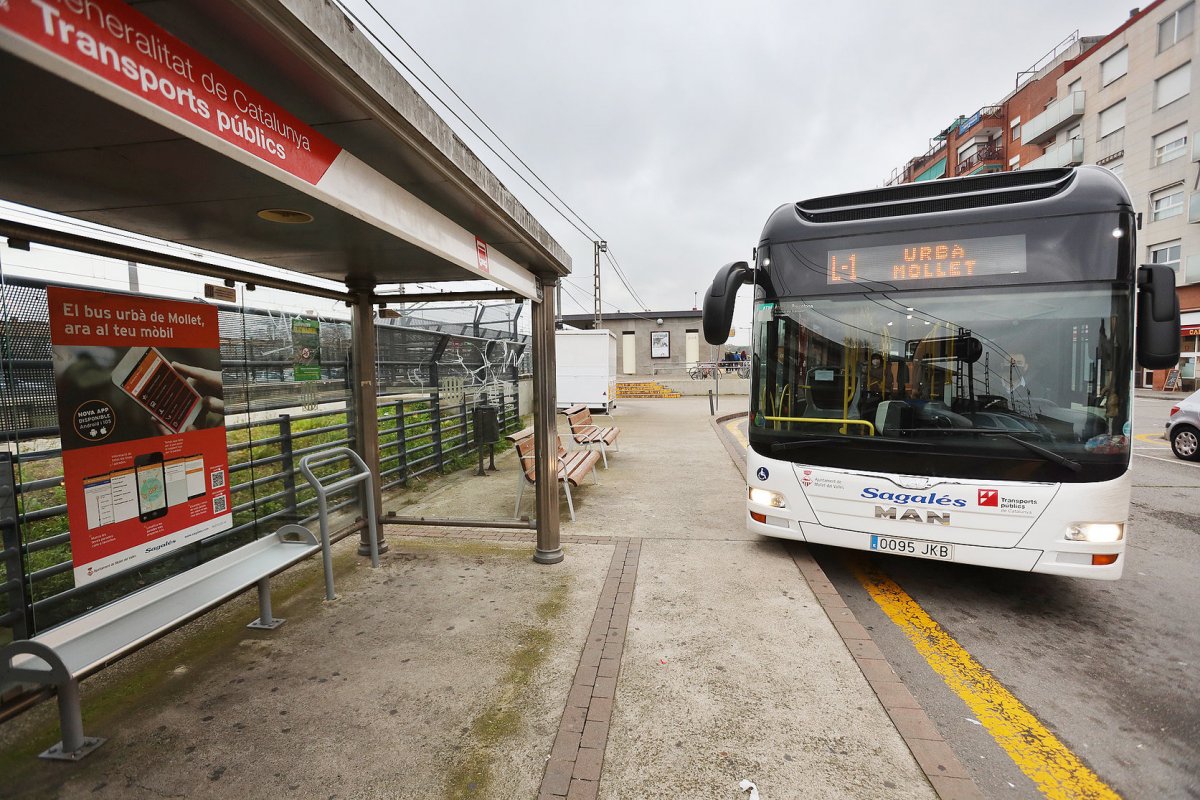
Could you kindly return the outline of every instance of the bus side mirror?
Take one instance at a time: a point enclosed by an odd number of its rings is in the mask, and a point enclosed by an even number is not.
[[[1168,369],[1177,365],[1180,353],[1180,307],[1175,288],[1175,273],[1165,265],[1141,265],[1138,271],[1138,282],[1136,344],[1137,361],[1145,369]]]
[[[746,262],[733,262],[722,267],[717,273],[705,297],[703,305],[703,328],[706,341],[713,345],[723,344],[727,341],[733,318],[737,290],[741,285],[750,281],[753,273]]]

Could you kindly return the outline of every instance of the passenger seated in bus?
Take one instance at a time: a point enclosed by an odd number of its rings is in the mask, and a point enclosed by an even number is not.
[[[876,410],[879,404],[884,398],[888,388],[889,376],[885,367],[883,356],[876,352],[871,354],[868,366],[865,371],[863,394],[859,406],[861,417],[868,420],[874,420]]]

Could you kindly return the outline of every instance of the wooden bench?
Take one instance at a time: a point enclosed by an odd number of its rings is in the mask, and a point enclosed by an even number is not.
[[[607,449],[611,447],[615,450],[620,450],[616,443],[620,433],[620,429],[614,426],[602,427],[595,424],[589,407],[585,404],[577,404],[564,409],[562,413],[566,415],[573,439],[582,447],[598,447],[605,468],[608,469],[607,458]]]
[[[594,450],[580,449],[568,451],[564,448],[561,437],[557,437],[557,479],[565,491],[571,521],[575,522],[571,485],[578,487],[590,472],[595,483],[595,468],[600,459],[600,453]],[[515,445],[521,467],[518,479],[519,485],[514,517],[518,515],[525,484],[534,485],[536,481],[535,464],[535,442],[534,429],[530,427],[505,437]]]

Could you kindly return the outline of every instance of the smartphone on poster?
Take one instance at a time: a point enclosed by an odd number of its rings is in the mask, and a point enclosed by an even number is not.
[[[127,352],[114,369],[112,376],[112,382],[133,399],[172,432],[179,433],[193,423],[199,414],[203,404],[201,396],[155,347],[134,347]]]
[[[139,520],[144,523],[163,516],[168,512],[167,495],[162,452],[137,455],[134,462],[139,513]]]
[[[186,457],[186,479],[189,499],[194,499],[206,495],[206,485],[203,454],[197,454]]]

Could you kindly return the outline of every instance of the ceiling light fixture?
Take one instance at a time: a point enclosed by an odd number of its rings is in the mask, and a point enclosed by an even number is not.
[[[314,216],[306,212],[280,208],[270,208],[257,211],[257,216],[264,220],[277,223],[286,224],[306,224],[314,221]]]

